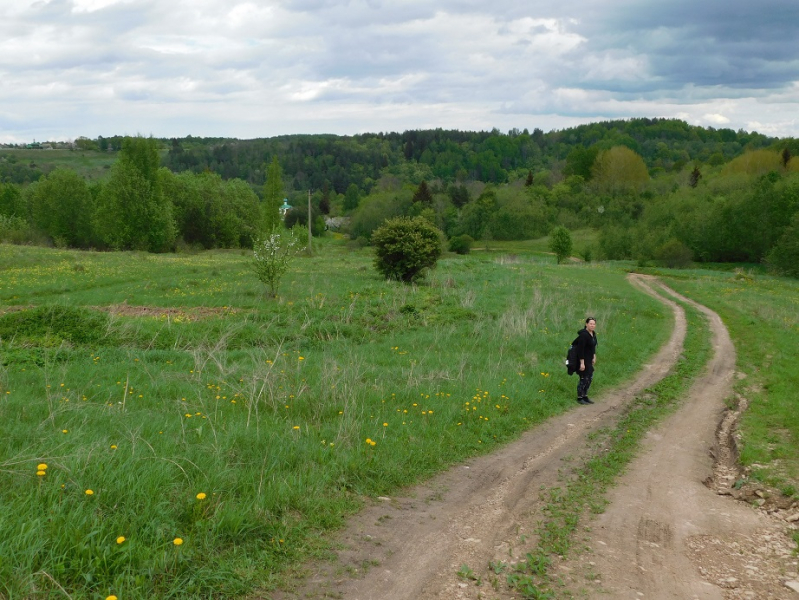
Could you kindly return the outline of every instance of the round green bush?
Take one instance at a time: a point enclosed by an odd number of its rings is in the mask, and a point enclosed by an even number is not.
[[[441,253],[441,232],[426,219],[421,217],[410,218],[406,217],[397,217],[387,220],[373,232],[371,241],[376,253],[375,268],[388,279],[394,279],[406,282],[415,281],[423,276],[426,269],[434,267]]]
[[[461,255],[469,254],[474,240],[471,236],[465,234],[461,235],[455,236],[449,240],[449,250]]]

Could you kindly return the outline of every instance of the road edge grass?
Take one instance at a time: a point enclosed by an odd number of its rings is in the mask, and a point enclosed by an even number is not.
[[[527,600],[549,600],[557,597],[557,588],[565,586],[553,569],[555,562],[568,556],[574,548],[578,529],[588,515],[603,513],[608,503],[606,493],[639,451],[642,439],[653,426],[677,409],[696,379],[706,367],[712,350],[706,316],[691,306],[679,301],[685,310],[688,327],[683,349],[672,372],[653,386],[645,390],[635,398],[614,427],[600,430],[589,436],[593,444],[590,454],[583,463],[563,474],[564,485],[543,490],[544,516],[536,531],[537,545],[527,552],[524,559],[514,565],[493,562],[488,565],[492,585],[497,586],[499,574],[504,574],[506,585]]]

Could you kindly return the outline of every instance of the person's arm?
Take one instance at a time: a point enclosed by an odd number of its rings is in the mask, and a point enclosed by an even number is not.
[[[584,336],[582,332],[578,334],[577,351],[577,355],[579,359],[579,371],[585,371],[585,351],[586,341]]]

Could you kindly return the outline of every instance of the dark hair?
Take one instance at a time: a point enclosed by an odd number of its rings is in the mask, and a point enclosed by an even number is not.
[[[596,319],[593,317],[587,317],[585,321],[586,325],[589,321],[593,321],[592,320],[596,322]]]

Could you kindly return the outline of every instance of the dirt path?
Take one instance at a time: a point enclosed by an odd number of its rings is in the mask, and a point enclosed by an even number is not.
[[[713,338],[713,357],[682,408],[649,434],[641,452],[609,495],[610,507],[594,522],[588,541],[591,552],[580,557],[581,567],[561,565],[579,575],[571,580],[571,588],[590,597],[704,599],[750,598],[760,600],[772,598],[799,599],[799,580],[796,557],[790,552],[794,546],[785,534],[786,522],[742,502],[731,500],[727,494],[736,477],[730,475],[730,465],[718,464],[715,474],[713,456],[730,457],[724,399],[731,396],[736,353],[725,326],[714,312],[664,288],[667,292],[697,307],[708,317]],[[592,583],[586,583],[585,575],[591,573]]]
[[[338,561],[310,566],[308,576],[296,589],[271,595],[276,600],[303,598],[339,598],[351,600],[501,599],[519,597],[461,580],[456,574],[463,564],[482,572],[490,560],[512,561],[521,558],[541,516],[540,490],[558,485],[562,469],[589,452],[588,434],[599,428],[612,425],[635,396],[667,374],[680,354],[687,326],[681,306],[654,290],[654,279],[631,275],[630,282],[663,302],[674,312],[675,326],[670,340],[630,385],[598,396],[596,405],[582,406],[531,431],[503,449],[460,465],[399,497],[379,499],[359,513],[337,537]],[[705,379],[694,388],[705,392],[693,394],[689,406],[700,405],[696,411],[684,416],[682,411],[649,438],[646,451],[613,493],[611,509],[602,517],[589,544],[594,550],[573,563],[561,565],[567,583],[578,595],[611,598],[723,598],[721,590],[703,579],[695,563],[710,553],[728,556],[723,535],[739,522],[753,523],[746,531],[753,536],[761,535],[766,525],[754,510],[720,497],[700,483],[709,476],[712,465],[708,454],[733,374],[734,350],[720,319],[713,322],[716,357]],[[586,584],[586,568],[600,575]],[[764,535],[781,536],[774,526]],[[751,598],[789,597],[776,595]]]

